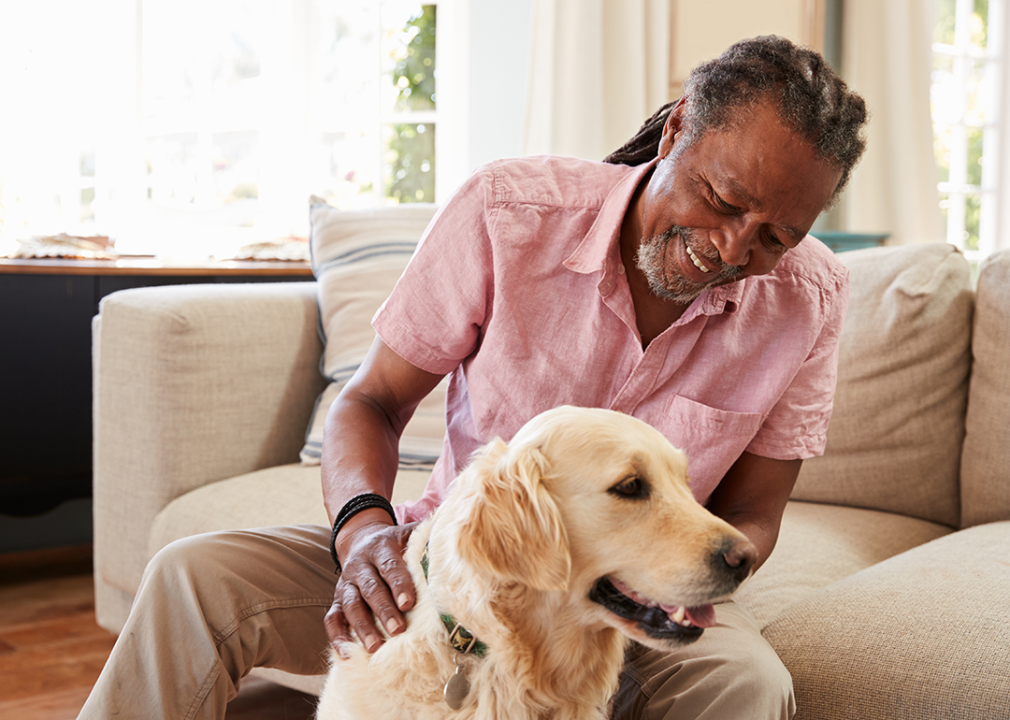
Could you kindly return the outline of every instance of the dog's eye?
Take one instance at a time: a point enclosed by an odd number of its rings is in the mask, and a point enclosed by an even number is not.
[[[633,499],[644,499],[648,497],[648,486],[639,476],[629,476],[610,489],[609,492],[621,497]]]

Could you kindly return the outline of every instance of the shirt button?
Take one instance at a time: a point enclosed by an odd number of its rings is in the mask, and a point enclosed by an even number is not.
[[[623,275],[625,272],[625,268],[623,264],[618,264],[617,269],[618,273]]]

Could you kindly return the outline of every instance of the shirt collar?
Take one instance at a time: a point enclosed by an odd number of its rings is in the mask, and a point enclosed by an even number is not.
[[[646,164],[628,168],[627,174],[616,183],[606,198],[596,219],[584,239],[564,262],[564,267],[581,274],[589,274],[602,271],[604,278],[612,276],[621,260],[618,247],[622,222],[638,185],[658,162],[657,158]],[[684,322],[700,314],[715,315],[725,312],[734,312],[740,304],[746,278],[726,285],[706,290],[691,306],[679,322]]]
[[[622,223],[635,191],[643,178],[649,173],[658,161],[657,158],[647,164],[628,168],[627,174],[612,187],[588,233],[576,249],[564,262],[564,267],[581,274],[588,274],[602,270],[609,274],[620,260],[620,253],[615,251],[619,242]]]

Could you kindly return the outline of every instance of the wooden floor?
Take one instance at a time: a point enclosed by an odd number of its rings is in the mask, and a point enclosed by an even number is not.
[[[21,720],[75,720],[114,645],[115,637],[95,624],[94,597],[89,555],[58,561],[32,562],[32,557],[18,556],[0,556],[0,718],[17,718]],[[243,682],[239,695],[228,705],[227,720],[307,720],[313,716],[315,698],[259,679],[249,678]]]

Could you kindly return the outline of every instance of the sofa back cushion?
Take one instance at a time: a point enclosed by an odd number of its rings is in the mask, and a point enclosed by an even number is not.
[[[310,246],[318,290],[320,333],[324,346],[321,369],[329,383],[316,403],[300,456],[303,464],[311,465],[320,463],[324,423],[329,407],[360,365],[375,337],[370,320],[396,284],[437,207],[430,204],[409,204],[359,210],[339,210],[314,197],[310,207]],[[420,405],[400,437],[400,468],[430,469],[440,453],[445,429],[445,380]]]
[[[974,357],[971,375],[964,447],[961,470],[962,504],[962,527],[1003,520],[1010,520],[1010,251],[1003,251],[988,258],[981,267],[978,282],[972,347]]]
[[[955,527],[960,523],[958,480],[970,362],[970,343],[973,300],[968,262],[952,245],[932,244],[875,248],[839,254],[839,258],[850,270],[850,300],[840,342],[839,372],[833,414],[828,430],[825,456],[805,461],[792,498],[895,512]]]

